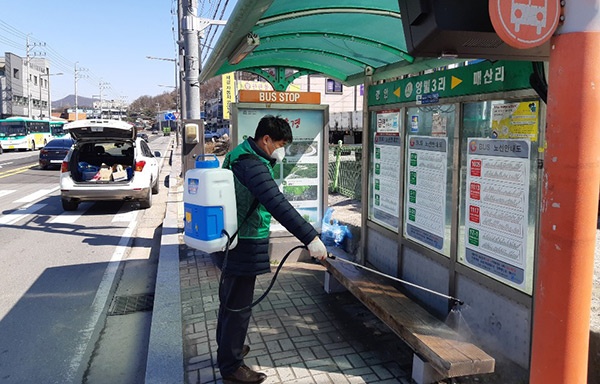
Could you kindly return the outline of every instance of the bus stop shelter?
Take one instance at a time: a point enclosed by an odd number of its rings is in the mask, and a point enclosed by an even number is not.
[[[600,117],[598,103],[600,76],[595,68],[600,50],[598,11],[587,1],[570,1],[557,31],[544,49],[528,54],[524,51],[499,49],[477,56],[462,55],[459,49],[441,51],[436,55],[416,53],[414,36],[406,36],[405,23],[419,24],[419,18],[410,13],[417,2],[389,0],[375,2],[366,0],[330,1],[239,0],[200,75],[200,81],[234,71],[247,71],[264,77],[277,91],[284,91],[296,77],[319,73],[336,79],[347,85],[363,84],[369,97],[365,98],[363,131],[364,163],[362,180],[364,196],[372,196],[372,175],[374,142],[378,115],[386,110],[373,99],[398,92],[391,103],[405,131],[411,127],[406,114],[423,105],[417,100],[409,101],[401,99],[402,88],[387,88],[381,84],[398,81],[408,76],[465,62],[466,58],[549,61],[548,84],[544,84],[543,71],[533,64],[531,87],[526,93],[494,94],[495,99],[538,100],[540,113],[538,122],[539,134],[536,138],[536,165],[539,170],[539,180],[531,187],[536,189],[534,258],[530,267],[532,288],[514,293],[514,287],[493,281],[489,286],[480,285],[487,277],[469,279],[470,272],[461,276],[461,266],[455,267],[457,251],[448,251],[449,262],[439,262],[449,275],[445,289],[450,295],[460,291],[461,282],[469,281],[469,288],[488,292],[479,299],[493,301],[497,313],[522,319],[519,331],[506,329],[490,340],[491,330],[482,322],[477,323],[476,334],[490,343],[505,343],[505,353],[512,343],[526,343],[521,363],[530,373],[530,382],[585,382],[587,374],[590,308],[600,172],[600,135],[596,126]],[[369,253],[375,253],[382,240],[391,239],[392,258],[428,257],[430,250],[414,247],[405,230],[378,224],[367,204],[363,204],[363,262],[369,262]],[[488,327],[503,327],[487,309],[480,312],[473,301],[474,317],[488,319]],[[414,270],[406,272],[399,267],[386,273],[413,277],[424,284],[421,273],[416,265]],[[470,10],[456,8],[485,3],[479,1],[459,6],[457,2],[444,2],[453,6],[451,14],[470,14]],[[460,169],[461,154],[457,149],[448,166]],[[451,235],[452,249],[465,235],[454,229]],[[458,211],[460,198],[456,192],[450,211]],[[453,98],[445,101],[461,108],[465,100]],[[399,151],[399,164],[405,167],[404,157],[413,153]],[[453,39],[451,33],[439,36],[438,41]],[[406,203],[402,190],[398,196],[399,204]],[[398,219],[402,223],[404,211],[399,206]],[[458,226],[459,214],[455,213],[453,225]],[[382,92],[368,92],[371,85]],[[455,132],[458,138],[462,127],[458,125]],[[508,328],[515,328],[515,323],[507,323]],[[492,39],[489,46],[498,42]]]

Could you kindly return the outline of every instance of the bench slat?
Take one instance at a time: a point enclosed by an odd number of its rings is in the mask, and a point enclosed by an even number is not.
[[[353,294],[416,352],[426,360],[445,377],[453,377],[494,372],[495,360],[475,345],[462,340],[459,334],[402,293],[382,277],[342,262],[335,260],[328,260],[327,268],[332,275]]]

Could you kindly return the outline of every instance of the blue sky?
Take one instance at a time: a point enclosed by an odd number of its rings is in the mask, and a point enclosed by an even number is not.
[[[103,99],[123,99],[129,103],[144,95],[152,96],[171,91],[175,81],[175,65],[173,61],[151,60],[147,56],[174,59],[176,54],[173,28],[177,34],[177,0],[105,0],[101,1],[79,0],[0,0],[0,56],[7,52],[26,57],[26,41],[28,34],[31,43],[43,43],[47,45],[32,48],[38,54],[45,54],[50,63],[50,73],[64,73],[59,76],[51,76],[52,99],[57,100],[75,92],[74,65],[86,70],[79,73],[86,77],[80,79],[77,84],[79,96],[91,97],[99,95],[102,87]],[[223,18],[227,18],[236,1],[199,0],[199,16],[209,18],[220,18],[224,5],[228,4]],[[212,35],[221,27],[212,27],[204,42],[213,46],[218,39]]]

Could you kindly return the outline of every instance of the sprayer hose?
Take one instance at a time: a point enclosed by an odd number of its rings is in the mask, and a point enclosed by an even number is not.
[[[249,305],[244,307],[235,309],[227,307],[221,299],[221,291],[222,283],[224,278],[228,255],[229,252],[230,238],[229,234],[225,231],[223,231],[228,240],[227,244],[219,281],[219,297],[225,309],[231,312],[241,312],[249,310],[264,300],[272,288],[277,278],[278,274],[283,266],[285,262],[292,252],[298,249],[307,249],[306,245],[299,245],[292,248],[287,252],[279,264],[273,276],[269,285],[263,294],[256,300]]]

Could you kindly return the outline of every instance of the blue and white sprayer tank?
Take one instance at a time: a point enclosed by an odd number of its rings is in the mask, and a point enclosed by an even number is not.
[[[227,244],[227,238],[223,233],[224,229],[231,237],[237,231],[237,212],[233,174],[230,170],[219,167],[219,161],[215,155],[200,155],[197,159],[194,169],[188,170],[185,175],[184,194],[183,198],[184,204],[184,243],[193,248],[209,253],[223,251]],[[234,248],[237,243],[237,236],[229,248]],[[214,159],[206,159],[210,156]]]

